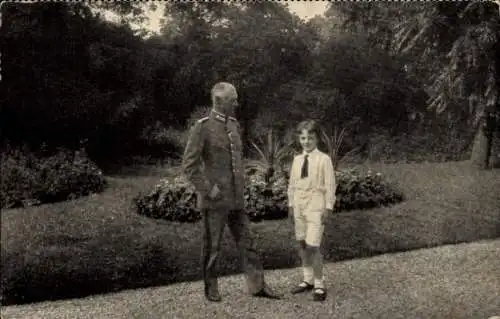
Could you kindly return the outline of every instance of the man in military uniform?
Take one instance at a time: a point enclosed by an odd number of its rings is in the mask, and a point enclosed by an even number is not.
[[[239,124],[234,117],[238,96],[235,87],[229,83],[219,82],[211,90],[213,108],[208,116],[197,121],[191,130],[184,154],[183,163],[184,174],[194,185],[198,193],[198,203],[203,213],[204,227],[204,243],[202,256],[203,264],[203,272],[206,298],[211,301],[221,301],[218,287],[216,269],[222,236],[226,223],[235,240],[241,255],[249,292],[255,296],[275,299],[280,298],[265,284],[262,265],[255,249],[249,225],[249,220],[244,209],[244,171],[242,161],[242,145]]]

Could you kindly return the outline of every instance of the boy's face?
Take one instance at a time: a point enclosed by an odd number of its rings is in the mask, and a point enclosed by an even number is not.
[[[302,131],[299,135],[299,141],[301,146],[305,152],[310,152],[314,150],[317,146],[318,142],[317,136],[313,133],[306,130],[302,130]]]

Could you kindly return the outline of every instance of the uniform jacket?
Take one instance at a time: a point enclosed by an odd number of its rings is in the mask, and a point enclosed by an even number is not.
[[[183,170],[186,177],[195,187],[198,193],[198,207],[209,209],[224,209],[233,210],[244,209],[244,172],[242,160],[242,146],[239,123],[235,118],[226,116],[213,110],[208,116],[197,121],[191,129],[190,135],[186,146],[183,158]],[[210,200],[207,195],[215,184],[220,188],[222,197],[217,200]]]

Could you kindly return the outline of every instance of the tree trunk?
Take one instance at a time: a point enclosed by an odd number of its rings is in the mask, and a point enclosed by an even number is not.
[[[492,149],[490,157],[489,164],[491,168],[500,168],[500,133],[498,129],[494,135],[493,134]]]
[[[491,116],[487,116],[483,119],[478,127],[475,138],[473,144],[471,156],[471,161],[473,166],[480,169],[486,169],[490,168],[489,162],[493,144],[494,122],[495,118]]]

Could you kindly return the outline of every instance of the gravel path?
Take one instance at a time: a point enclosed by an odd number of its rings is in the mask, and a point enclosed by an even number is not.
[[[207,303],[202,297],[202,282],[185,283],[162,287],[125,291],[112,294],[95,296],[79,299],[40,303],[2,308],[1,319],[26,318],[60,319],[129,318],[318,318],[420,318],[487,319],[495,315],[500,315],[500,238],[498,240],[448,246],[336,263],[326,264],[326,282],[329,288],[329,298],[324,304],[312,302],[309,294],[298,296],[285,295],[285,299],[278,301],[251,298],[246,295],[243,276],[232,276],[221,278],[220,285],[223,302],[219,304]],[[287,270],[266,271],[267,280],[272,287],[285,294],[294,282],[299,280],[300,270]]]

